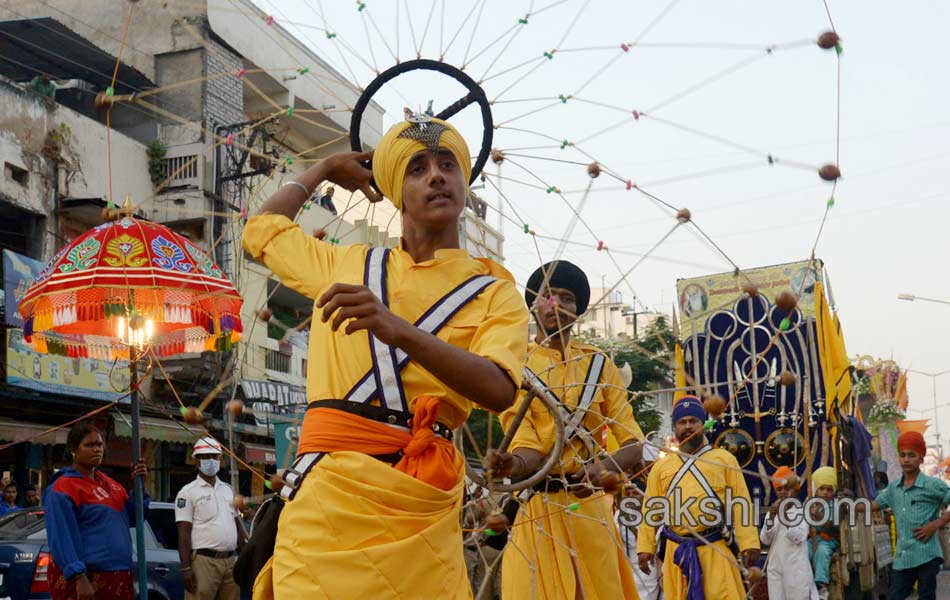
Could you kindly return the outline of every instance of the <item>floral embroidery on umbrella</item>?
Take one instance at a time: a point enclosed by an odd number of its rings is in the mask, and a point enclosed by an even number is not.
[[[47,263],[30,284],[30,286],[36,283],[41,283],[50,277],[56,265],[69,249],[69,246],[65,246],[60,250],[59,250],[53,258]]]
[[[193,266],[191,263],[186,262],[186,256],[180,247],[167,239],[163,236],[159,235],[154,238],[151,243],[151,248],[155,254],[153,261],[160,267],[166,269],[172,269],[187,273],[191,271]]]
[[[123,234],[110,240],[106,247],[106,251],[112,256],[104,257],[104,262],[113,267],[121,267],[125,266],[134,267],[140,267],[148,263],[148,259],[142,255],[145,251],[144,245],[140,239],[131,236],[127,234]]]
[[[200,270],[206,275],[210,277],[220,278],[224,277],[222,271],[217,267],[214,264],[207,255],[198,248],[190,243],[186,242],[186,248]]]
[[[97,262],[96,256],[102,246],[99,241],[91,237],[71,249],[66,258],[67,261],[59,266],[59,270],[64,273],[88,269]]]

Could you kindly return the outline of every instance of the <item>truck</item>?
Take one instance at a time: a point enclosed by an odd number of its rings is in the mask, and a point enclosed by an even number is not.
[[[803,501],[808,492],[810,474],[820,466],[832,465],[838,473],[839,495],[873,499],[876,492],[870,465],[870,436],[855,413],[851,390],[852,369],[848,363],[839,321],[831,311],[833,303],[825,265],[817,259],[677,280],[680,342],[681,379],[685,379],[687,391],[699,397],[722,396],[726,407],[706,435],[711,444],[733,453],[743,471],[752,498],[765,510],[775,499],[769,476],[782,465],[794,469],[804,483],[801,493]],[[830,599],[886,598],[887,577],[893,560],[891,530],[885,516],[875,515],[871,525],[860,519],[855,527],[840,527],[839,553],[832,559]],[[756,589],[755,597],[765,597]]]

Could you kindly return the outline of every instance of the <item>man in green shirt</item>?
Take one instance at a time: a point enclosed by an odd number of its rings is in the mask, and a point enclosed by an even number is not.
[[[950,502],[950,487],[940,480],[921,473],[920,466],[926,453],[926,446],[923,436],[918,432],[906,432],[898,438],[899,459],[903,475],[888,485],[870,505],[873,510],[892,509],[896,521],[897,545],[887,600],[903,600],[911,595],[916,582],[919,600],[936,600],[936,580],[944,560],[937,533],[942,526],[950,521],[950,512],[941,512]]]

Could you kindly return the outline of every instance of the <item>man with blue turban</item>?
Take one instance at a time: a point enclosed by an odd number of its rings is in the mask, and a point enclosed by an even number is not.
[[[746,596],[738,562],[725,538],[731,530],[747,566],[755,565],[759,557],[758,531],[753,521],[752,505],[743,475],[734,456],[726,450],[709,446],[704,434],[705,412],[699,398],[685,395],[673,408],[672,423],[679,450],[667,454],[655,463],[648,478],[643,509],[644,518],[639,528],[637,547],[640,568],[648,574],[656,552],[656,524],[650,516],[651,500],[658,498],[667,502],[668,509],[663,516],[661,535],[665,549],[662,553],[664,597],[668,600],[713,600],[740,598]],[[733,501],[730,507],[724,505],[726,489],[730,489]],[[724,512],[728,508],[732,509],[732,525],[727,526]],[[741,502],[747,503],[748,510],[743,511]]]

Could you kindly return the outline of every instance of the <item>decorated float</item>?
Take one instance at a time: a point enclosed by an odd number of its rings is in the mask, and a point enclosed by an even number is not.
[[[874,441],[854,400],[852,364],[846,353],[843,334],[822,261],[812,260],[679,280],[677,285],[681,337],[679,380],[685,391],[703,397],[707,406],[718,408],[707,423],[707,437],[711,443],[734,454],[743,472],[752,497],[767,508],[775,499],[769,476],[782,466],[790,467],[803,479],[802,499],[809,493],[811,474],[820,466],[831,465],[838,471],[839,494],[873,498],[876,492],[873,475],[872,447],[888,446]],[[881,521],[871,526],[841,527],[840,553],[833,559],[830,598],[872,597],[886,585],[886,575],[893,557],[889,527]],[[766,597],[760,590],[753,591],[754,597]],[[902,420],[896,410],[893,421]]]

